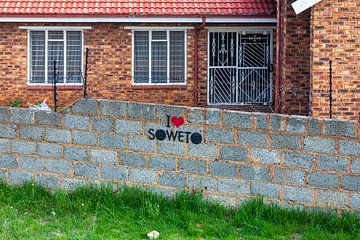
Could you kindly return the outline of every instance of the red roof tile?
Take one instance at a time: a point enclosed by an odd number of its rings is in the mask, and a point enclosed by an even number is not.
[[[117,16],[121,17],[132,16],[141,16],[145,17],[156,16],[231,16],[268,16],[274,13],[275,10],[273,0],[0,0],[0,16],[15,17],[25,16],[28,17],[34,17],[49,16],[53,17],[70,16]]]

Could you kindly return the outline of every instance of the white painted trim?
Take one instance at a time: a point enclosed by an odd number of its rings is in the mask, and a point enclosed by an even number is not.
[[[89,26],[19,26],[19,29],[22,29],[36,31],[43,31],[47,30],[54,31],[58,30],[61,31],[67,30],[74,31],[91,30],[93,28]],[[1,23],[1,19],[0,17],[0,21]]]
[[[135,26],[124,26],[124,29],[127,30],[136,30],[140,31],[142,30],[146,31],[151,30],[164,30],[165,27],[168,30],[172,30],[170,31],[177,30],[184,30],[193,29],[195,28],[190,26],[186,26],[168,27],[169,26],[163,27],[153,27]]]
[[[296,14],[299,14],[304,11],[318,3],[322,1],[323,0],[297,0],[291,4]]]
[[[175,17],[84,17],[86,18],[78,17],[51,17],[47,18],[43,17],[0,17],[0,22],[18,22],[41,23],[61,23],[101,23],[99,22],[108,23],[202,23],[202,18],[200,17],[195,18],[183,17],[179,17],[173,16]],[[239,17],[211,17],[206,19],[206,23],[276,23],[276,18],[253,17],[249,18]]]
[[[240,27],[226,27],[208,26],[210,27],[205,27],[205,29],[211,32],[238,32]],[[254,26],[252,27],[241,27],[241,30],[249,31],[264,30],[264,29],[269,30],[271,29],[274,30],[276,29],[276,26]]]

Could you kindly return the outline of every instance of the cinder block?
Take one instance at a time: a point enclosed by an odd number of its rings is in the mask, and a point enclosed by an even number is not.
[[[13,141],[12,144],[12,151],[13,153],[24,154],[36,154],[36,144],[35,142],[17,141]]]
[[[71,134],[69,130],[54,129],[48,128],[46,130],[46,135],[45,137],[47,142],[51,142],[66,143],[70,143],[71,141]]]
[[[344,140],[340,140],[339,143],[340,149],[340,154],[342,154],[350,156],[360,156],[360,141]]]
[[[24,184],[26,182],[30,182],[32,181],[32,177],[33,175],[31,173],[15,171],[13,170],[9,170],[8,173],[8,180],[10,184],[21,185],[19,184]]]
[[[246,128],[248,129],[253,128],[253,123],[254,115],[251,113],[240,112],[234,111],[228,111],[224,110],[223,115],[223,125],[232,127],[241,128]]]
[[[134,153],[128,152],[120,152],[120,161],[121,165],[130,166],[145,167],[146,165],[146,156],[143,154]]]
[[[134,135],[138,135],[142,134],[142,125],[140,121],[121,120],[116,120],[115,123],[115,130],[117,133]]]
[[[38,143],[38,154],[42,156],[50,157],[61,158],[62,156],[62,151],[63,147],[61,145],[48,143],[40,143],[42,142]]]
[[[186,175],[181,173],[169,172],[164,172],[163,174],[158,176],[158,183],[163,186],[175,187],[180,188],[184,188],[186,185]]]
[[[169,154],[173,155],[177,155],[184,156],[186,153],[186,145],[185,143],[177,142],[159,141],[161,142],[158,142],[158,153],[163,154],[169,155]]]
[[[308,173],[308,184],[316,187],[329,188],[337,188],[338,186],[339,177],[337,175],[333,174],[324,173],[316,172],[311,172],[313,173]]]
[[[288,132],[297,133],[304,133],[305,131],[305,127],[307,118],[303,116],[292,116],[288,118],[287,129]]]
[[[27,170],[40,171],[44,171],[45,169],[45,162],[43,158],[34,157],[28,156],[20,156],[19,159],[19,169]]]
[[[149,119],[154,119],[155,117],[156,105],[141,103],[137,103],[132,102],[128,103],[128,116],[132,118]]]
[[[35,123],[35,111],[29,109],[19,108],[10,108],[10,122],[15,123],[26,123],[30,124]]]
[[[348,159],[340,157],[328,156],[317,156],[317,168],[320,169],[328,170],[343,171],[347,171],[348,169]]]
[[[16,161],[16,156],[12,154],[2,154],[4,155],[0,155],[0,168],[17,168],[18,166],[17,162]]]
[[[61,184],[63,189],[70,191],[74,191],[76,188],[81,187],[85,187],[86,185],[86,181],[84,180],[75,179],[67,178],[62,178]]]
[[[6,153],[10,152],[10,141],[6,139],[0,139],[0,153]]]
[[[206,141],[208,142],[212,142],[229,143],[234,143],[234,132],[233,130],[229,130],[217,128],[208,128],[206,134]]]
[[[277,183],[294,184],[302,185],[304,184],[304,180],[305,174],[303,170],[295,170],[284,168],[276,168],[275,171],[274,181]]]
[[[102,115],[106,115],[116,117],[124,117],[126,116],[127,104],[126,102],[122,102],[107,100],[100,100],[100,114]]]
[[[269,171],[269,167],[261,166],[245,165],[241,165],[240,168],[240,176],[245,178],[246,179],[253,180],[268,181],[270,180]]]
[[[72,131],[72,140],[73,144],[75,144],[87,146],[97,146],[98,134],[94,132],[86,132],[76,131]]]
[[[279,114],[271,114],[271,119],[270,130],[275,131],[285,131],[286,129],[286,124],[287,116]]]
[[[218,109],[205,109],[195,108],[191,108],[188,115],[188,122],[193,123],[200,124],[204,124],[219,125],[220,123],[220,115],[221,111]]]
[[[235,208],[238,206],[238,202],[237,197],[233,197],[220,195],[214,194],[205,194],[203,198],[209,201],[219,203],[224,206],[229,207]]]
[[[115,129],[115,121],[112,119],[108,118],[92,117],[91,119],[92,125],[92,129],[95,130],[106,132],[113,132]]]
[[[343,192],[334,191],[330,190],[318,190],[316,202],[319,205],[329,207],[346,207],[347,205],[347,193]]]
[[[67,128],[72,129],[89,130],[90,120],[90,119],[91,118],[82,116],[74,115],[65,115],[64,120],[64,127]]]
[[[39,125],[58,126],[62,126],[62,114],[51,112],[42,111],[38,111],[37,113],[36,111],[36,121]]]
[[[329,153],[335,153],[336,143],[335,139],[326,138],[318,137],[306,136],[304,142],[304,149],[307,153],[308,152]]]
[[[86,161],[89,160],[89,150],[85,148],[75,147],[71,147],[65,146],[64,151],[64,157],[65,159],[74,160]]]
[[[45,170],[49,172],[63,174],[69,174],[70,172],[70,161],[66,160],[45,160]]]
[[[128,170],[128,169],[123,167],[117,166],[109,166],[103,165],[101,168],[101,178],[108,179],[124,181],[127,180]]]
[[[280,185],[268,183],[255,182],[251,182],[250,187],[250,191],[252,195],[258,195],[266,197],[277,198],[279,198],[280,194]]]
[[[251,152],[251,161],[265,164],[280,164],[280,152],[275,150],[261,149],[257,149],[253,148],[250,152]]]
[[[168,105],[159,105],[157,106],[156,107],[156,114],[158,118],[164,121],[168,120],[167,119],[167,116],[171,116],[184,117],[186,108],[182,106]]]
[[[118,134],[106,133],[104,133],[100,135],[100,146],[105,148],[124,149],[126,148],[126,137],[122,135]]]
[[[181,158],[179,161],[179,169],[183,171],[184,172],[197,173],[202,174],[206,174],[207,170],[206,163],[206,161],[198,160],[193,160]]]
[[[351,164],[351,172],[354,173],[360,173],[360,159],[352,159]],[[1,146],[0,148],[1,150]]]
[[[218,181],[217,179],[212,177],[202,176],[189,175],[188,180],[188,188],[191,189],[198,191],[202,191],[217,192],[218,190]]]
[[[144,137],[130,136],[132,137],[128,137],[128,149],[131,150],[142,152],[155,152],[155,145],[156,141],[148,139],[149,138]]]
[[[9,138],[16,138],[16,125],[2,124],[0,124],[0,137]]]
[[[212,162],[209,162],[209,173],[212,175],[229,177],[233,177],[237,176],[237,168],[238,168],[237,164],[221,162],[214,161],[210,161]]]
[[[284,156],[285,158],[285,165],[290,166],[304,168],[312,168],[313,164],[313,155],[296,152],[285,152]]]
[[[238,131],[238,144],[240,145],[249,146],[253,146],[266,147],[267,145],[267,134],[262,132],[258,132],[242,131]]]
[[[248,182],[244,180],[226,179],[219,179],[218,184],[219,191],[222,192],[230,194],[238,194],[242,195],[249,194],[249,182]]]
[[[91,115],[99,113],[98,112],[98,101],[94,99],[81,99],[74,103],[74,104],[71,109],[72,112],[75,113]]]
[[[44,129],[40,127],[28,126],[20,126],[20,138],[22,138],[34,140],[43,140],[44,138]]]
[[[115,151],[106,150],[98,149],[91,149],[90,151],[90,155],[92,160],[97,162],[108,163],[117,163],[117,152]]]
[[[163,197],[172,199],[174,197],[175,193],[175,191],[171,189],[158,187],[149,186],[145,188],[147,189],[146,190],[161,196]]]
[[[235,146],[220,146],[220,149],[219,158],[225,160],[242,161],[240,162],[247,161],[248,161],[247,150],[244,148],[239,147]]]
[[[270,135],[271,147],[274,148],[289,149],[293,149],[297,150],[301,149],[302,145],[301,141],[301,137],[297,136],[293,136],[284,134],[272,134]]]
[[[256,128],[258,129],[267,130],[269,127],[269,115],[264,113],[257,113],[254,115],[256,119]]]
[[[46,188],[53,189],[57,188],[59,184],[59,178],[54,176],[46,175],[42,174],[39,174],[35,175],[35,182],[40,185]]]
[[[341,136],[352,137],[356,136],[356,127],[357,123],[354,121],[343,120],[335,119],[324,119],[324,134],[334,135],[337,136]]]
[[[99,177],[98,174],[98,168],[97,164],[89,163],[76,163],[73,165],[74,171],[74,175],[77,176],[81,176],[96,179]]]
[[[151,168],[161,170],[176,170],[176,158],[172,156],[167,156],[151,155],[149,161],[149,168]]]
[[[189,156],[204,158],[210,158],[215,159],[216,157],[216,145],[204,144],[195,145],[191,144],[188,148],[188,152]]]
[[[356,193],[350,193],[350,208],[355,209],[360,209],[360,194]]]
[[[316,118],[309,118],[308,123],[308,128],[307,133],[312,134],[320,134],[321,132],[320,124],[320,120]]]
[[[0,122],[3,123],[8,123],[9,115],[9,109],[6,107],[0,107]]]
[[[360,176],[356,176],[344,175],[342,177],[342,189],[355,191],[359,192],[360,190]]]
[[[129,169],[129,181],[132,182],[139,183],[152,184],[156,182],[156,171],[151,170],[133,169]]]
[[[283,190],[284,194],[284,200],[300,203],[306,203],[308,204],[312,202],[314,195],[314,194],[312,190],[307,188],[301,187],[284,186]]]

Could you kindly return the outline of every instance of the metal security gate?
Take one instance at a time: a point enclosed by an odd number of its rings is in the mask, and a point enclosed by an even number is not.
[[[270,104],[272,100],[272,31],[242,31],[240,32],[209,32],[208,65],[208,104],[234,105],[251,104]]]

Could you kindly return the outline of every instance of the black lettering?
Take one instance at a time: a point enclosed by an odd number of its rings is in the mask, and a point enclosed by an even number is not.
[[[166,130],[167,135],[169,142],[170,140],[175,141],[175,140],[177,137],[178,132],[176,130],[175,134],[173,130],[170,131]]]
[[[178,131],[178,141],[180,142],[184,142],[184,132],[182,131]]]
[[[166,134],[164,130],[157,130],[155,134],[157,139],[160,141],[162,141],[166,138]]]
[[[191,135],[191,132],[185,132],[186,136],[186,143],[189,143],[189,135]]]
[[[170,128],[170,117],[172,116],[167,115],[167,123],[166,127]]]
[[[202,140],[202,136],[198,133],[193,133],[190,138],[192,143],[198,145],[196,144],[200,144]]]
[[[154,129],[149,129],[149,131],[148,131],[150,135],[149,138],[150,140],[154,140],[155,138]]]

